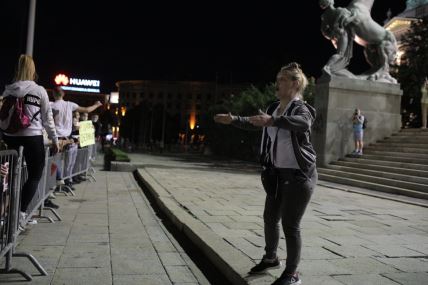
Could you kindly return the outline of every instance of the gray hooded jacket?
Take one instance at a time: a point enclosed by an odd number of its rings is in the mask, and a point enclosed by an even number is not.
[[[38,85],[33,81],[18,81],[6,86],[5,90],[1,97],[12,96],[20,98],[24,97],[24,109],[26,113],[30,118],[34,118],[29,127],[12,134],[4,133],[9,136],[30,136],[43,135],[43,128],[45,128],[49,137],[54,143],[58,142],[53,118],[48,96],[46,91],[43,87]]]

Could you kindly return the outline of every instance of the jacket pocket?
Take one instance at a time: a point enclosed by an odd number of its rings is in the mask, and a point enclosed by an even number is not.
[[[261,181],[264,189],[267,195],[275,196],[277,191],[278,181],[278,175],[274,168],[268,167],[266,167],[262,170],[261,175]]]

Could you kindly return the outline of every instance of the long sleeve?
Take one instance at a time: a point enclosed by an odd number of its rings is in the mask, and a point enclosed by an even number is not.
[[[249,122],[249,117],[237,116],[233,116],[233,120],[231,124],[235,127],[245,130],[254,131],[260,131],[262,127],[258,127],[253,125]]]
[[[52,111],[49,101],[49,99],[45,89],[43,88],[42,87],[41,102],[41,112],[42,122],[43,126],[48,134],[49,138],[56,144],[58,141]]]
[[[280,128],[286,129],[291,131],[304,132],[310,129],[312,124],[313,118],[309,110],[303,104],[296,109],[295,113],[289,116],[285,115],[286,116],[273,116],[273,126]]]

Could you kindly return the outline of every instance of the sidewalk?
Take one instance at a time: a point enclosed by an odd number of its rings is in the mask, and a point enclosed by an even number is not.
[[[428,280],[428,208],[345,191],[318,185],[302,222],[303,248],[300,268],[302,283],[306,285],[385,284],[422,285]],[[270,284],[282,270],[271,271],[268,275],[250,276],[246,273],[262,257],[264,244],[262,215],[265,195],[261,185],[259,175],[247,168],[233,170],[226,165],[225,169],[211,167],[209,162],[198,163],[185,161],[179,158],[169,158],[143,155],[134,155],[132,159],[137,163],[146,163],[147,166],[138,170],[139,176],[156,198],[161,208],[183,233],[193,240],[195,245],[235,284]],[[281,258],[286,258],[285,243],[283,237],[280,242],[279,254]]]
[[[157,218],[131,173],[110,172],[98,171],[95,175],[97,183],[84,182],[76,186],[75,197],[58,195],[54,202],[60,205],[58,212],[63,220],[52,224],[40,219],[37,225],[30,226],[20,238],[17,250],[32,253],[48,272],[49,276],[41,276],[26,258],[17,257],[13,259],[13,265],[33,275],[33,282],[22,282],[23,278],[16,274],[0,274],[0,284],[77,284],[81,285],[92,284],[148,284],[210,284]]]

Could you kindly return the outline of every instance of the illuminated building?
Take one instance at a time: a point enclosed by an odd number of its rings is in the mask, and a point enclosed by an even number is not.
[[[397,40],[398,50],[397,59],[397,63],[400,64],[401,59],[404,53],[402,45],[402,40],[405,35],[410,29],[412,23],[424,17],[428,16],[428,1],[422,1],[407,1],[407,7],[405,11],[393,18],[387,20],[384,26],[385,28],[393,33]]]
[[[126,112],[126,116],[122,122],[122,134],[127,133],[127,137],[133,142],[138,145],[143,145],[156,141],[168,143],[177,143],[178,140],[185,144],[190,142],[192,134],[196,134],[200,138],[204,137],[203,131],[205,118],[208,114],[209,108],[213,105],[222,103],[224,99],[229,97],[234,94],[238,94],[249,86],[248,84],[218,84],[214,82],[188,81],[168,81],[135,80],[131,81],[120,81],[116,83],[119,93],[119,99],[118,110],[122,110]],[[125,121],[128,129],[124,131],[125,125]]]

